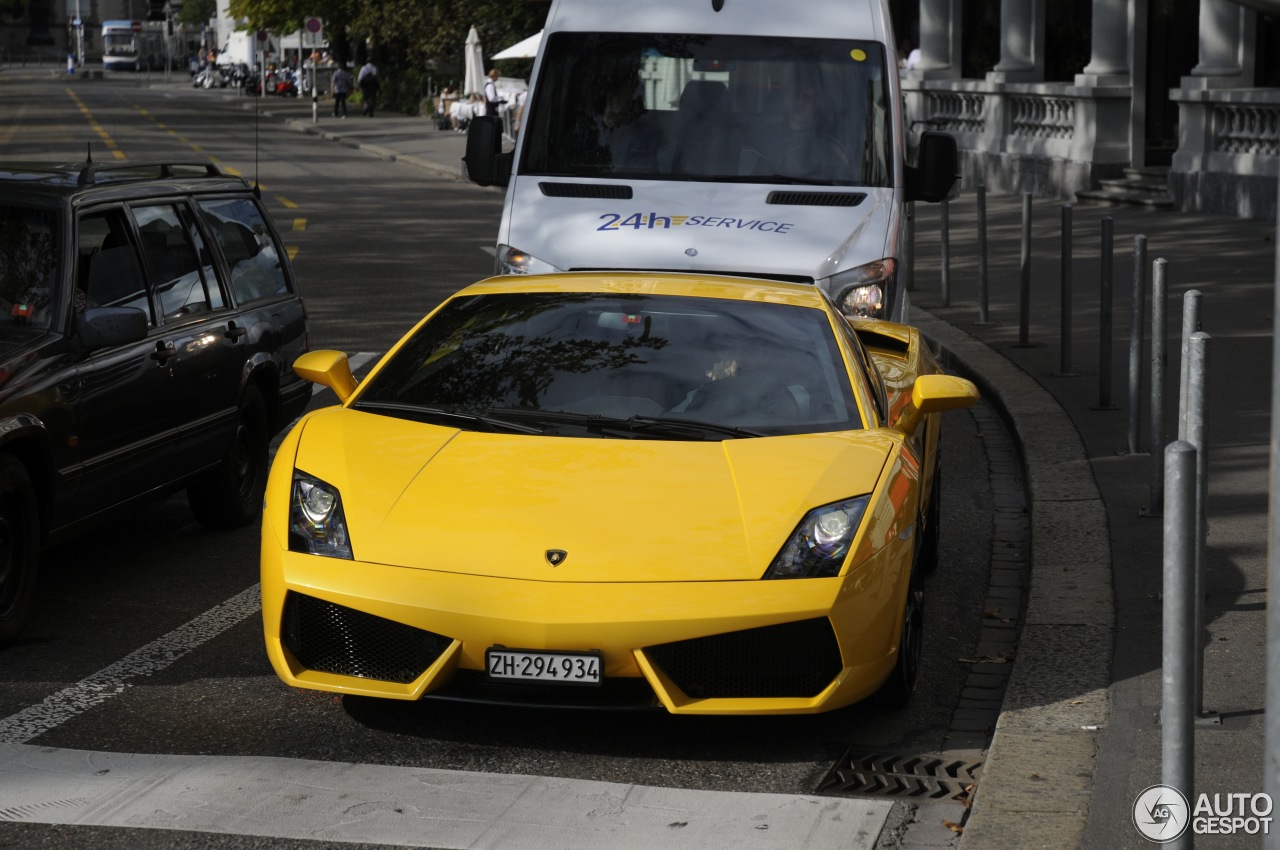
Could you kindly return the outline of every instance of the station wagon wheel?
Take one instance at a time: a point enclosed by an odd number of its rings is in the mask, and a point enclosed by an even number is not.
[[[197,520],[206,527],[220,529],[241,527],[255,520],[261,511],[269,467],[268,445],[269,441],[266,409],[260,391],[249,385],[242,400],[233,438],[224,457],[212,474],[188,487],[188,501]]]
[[[37,584],[39,549],[39,531],[38,508],[33,487],[25,468],[12,457],[0,455],[0,645],[10,642],[17,637],[29,612]]]
[[[917,685],[923,650],[923,590],[918,581],[914,580],[907,594],[896,662],[890,676],[873,696],[874,702],[882,707],[895,709],[904,707],[909,701]]]

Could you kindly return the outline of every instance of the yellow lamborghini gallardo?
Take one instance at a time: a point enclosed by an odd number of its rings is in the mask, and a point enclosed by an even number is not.
[[[937,558],[939,412],[971,405],[978,395],[971,382],[944,374],[914,328],[875,320],[849,320],[814,286],[676,274],[569,274],[492,278],[459,291],[414,327],[358,384],[341,352],[311,351],[294,364],[299,375],[333,389],[341,403],[304,416],[280,446],[269,478],[261,540],[262,603],[267,651],[276,672],[288,685],[410,701],[426,697],[524,704],[663,708],[676,714],[803,713],[834,709],[870,697],[901,705],[914,689],[920,658],[922,579]]]

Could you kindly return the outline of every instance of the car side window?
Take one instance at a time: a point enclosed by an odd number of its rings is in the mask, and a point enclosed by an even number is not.
[[[878,417],[881,424],[888,424],[888,408],[887,395],[882,376],[865,350],[855,331],[846,322],[840,321],[841,329],[853,353],[855,360],[865,376],[868,388]]]
[[[160,305],[160,312],[166,321],[179,320],[187,316],[205,313],[223,306],[221,294],[211,268],[200,261],[197,251],[197,236],[183,219],[180,207],[170,204],[133,207],[133,213],[141,237],[143,250],[153,277],[154,288]]]
[[[273,237],[272,232],[258,206],[251,199],[210,199],[197,201],[203,218],[223,254],[230,272],[230,286],[236,302],[241,304],[286,294],[290,291],[288,279],[282,259],[283,253]]]
[[[77,228],[78,252],[76,311],[81,313],[85,307],[128,307],[142,310],[147,316],[150,325],[155,323],[137,248],[132,237],[128,219],[123,209],[114,208],[87,214],[79,219]]]

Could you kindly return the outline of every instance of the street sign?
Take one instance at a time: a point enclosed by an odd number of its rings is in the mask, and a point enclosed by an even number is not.
[[[131,21],[131,32],[135,34],[142,32],[143,27],[141,21]]]
[[[303,45],[309,47],[319,47],[323,42],[322,31],[323,33],[323,20],[318,17],[307,17],[304,21],[304,29],[302,33]]]

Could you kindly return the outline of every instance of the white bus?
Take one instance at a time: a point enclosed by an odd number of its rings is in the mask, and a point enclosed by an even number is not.
[[[105,71],[129,71],[158,70],[164,68],[166,59],[165,39],[167,34],[165,22],[118,20],[104,21],[102,29],[103,63]]]

